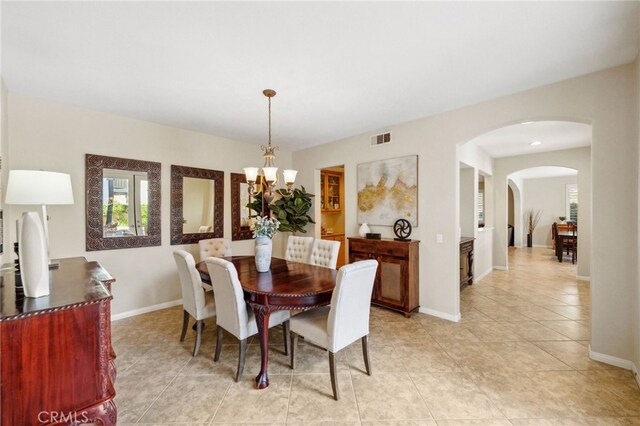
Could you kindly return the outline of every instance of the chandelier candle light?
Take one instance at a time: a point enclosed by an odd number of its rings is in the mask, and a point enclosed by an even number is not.
[[[271,142],[271,98],[275,96],[276,92],[271,89],[266,89],[262,92],[268,99],[268,110],[269,114],[268,129],[268,146],[261,145],[261,148],[264,152],[264,164],[262,168],[262,174],[266,187],[263,192],[263,198],[268,204],[274,199],[274,190],[278,180],[277,170],[279,169],[275,166],[275,151],[280,148],[277,146],[273,146]],[[259,168],[255,167],[244,167],[245,176],[249,187],[249,195],[254,198],[259,192],[255,192],[255,186],[258,179]],[[297,171],[288,169],[283,171],[284,181],[289,192],[295,181]]]

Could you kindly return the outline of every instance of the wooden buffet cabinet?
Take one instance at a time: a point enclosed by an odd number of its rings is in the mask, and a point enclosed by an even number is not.
[[[110,301],[112,297],[110,286],[116,280],[96,262],[89,262],[81,257],[60,260],[60,268],[50,271],[50,295],[37,298],[25,298],[14,270],[3,271],[0,280],[1,313],[0,320],[0,393],[0,424],[5,425],[87,424],[110,426],[117,423],[117,411],[113,399],[115,395],[114,385],[116,373],[111,337]]]
[[[372,303],[402,312],[407,317],[419,307],[419,241],[415,240],[409,241],[398,241],[390,239],[383,239],[379,240],[349,237],[349,263],[367,259],[376,259],[379,263],[372,296]]]
[[[460,290],[463,290],[466,286],[474,284],[473,283],[474,276],[473,271],[474,243],[474,238],[470,237],[461,237],[460,244]]]

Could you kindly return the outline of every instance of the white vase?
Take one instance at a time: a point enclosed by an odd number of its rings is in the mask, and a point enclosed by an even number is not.
[[[20,227],[19,251],[20,267],[23,288],[25,296],[33,298],[49,295],[49,280],[48,257],[43,227],[38,213],[34,212],[25,212],[22,217]]]
[[[272,253],[272,242],[271,238],[264,236],[255,238],[255,258],[256,268],[258,272],[265,272],[269,271],[271,261]]]
[[[370,229],[366,223],[363,223],[360,227],[358,232],[360,236],[360,237],[365,238],[367,233],[370,233]]]

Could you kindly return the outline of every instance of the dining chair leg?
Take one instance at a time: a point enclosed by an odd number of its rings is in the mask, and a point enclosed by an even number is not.
[[[218,361],[220,356],[223,338],[224,332],[223,328],[218,325],[217,327],[216,346],[214,358],[214,362]]]
[[[183,310],[183,322],[182,331],[180,339],[181,342],[184,341],[188,327],[189,319],[190,315],[189,314],[186,310]]]
[[[289,320],[288,320],[281,324],[282,325],[284,341],[284,354],[285,356],[289,355],[288,344],[289,328],[290,330],[289,323],[290,325]]]
[[[237,371],[235,381],[238,382],[242,376],[244,367],[245,359],[247,348],[247,339],[242,339],[239,343],[239,355]]]
[[[368,335],[365,335],[361,340],[362,344],[363,356],[367,375],[371,376],[372,373],[370,361],[368,343]]]
[[[203,324],[203,320],[197,320],[196,325],[196,340],[193,353],[193,356],[196,356],[199,350],[201,343]]]
[[[295,369],[295,352],[298,340],[298,336],[295,332],[290,332],[290,365],[291,369]]]
[[[328,351],[329,357],[329,364],[331,383],[334,399],[337,400],[339,399],[339,395],[337,383],[337,374],[335,360],[335,353]]]

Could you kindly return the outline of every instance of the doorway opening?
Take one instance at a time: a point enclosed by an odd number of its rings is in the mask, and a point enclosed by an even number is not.
[[[321,218],[320,224],[321,238],[327,240],[332,240],[340,242],[340,250],[336,267],[339,268],[347,263],[345,246],[346,242],[345,234],[344,173],[344,165],[340,165],[331,167],[320,169],[320,198],[319,198]]]

